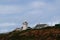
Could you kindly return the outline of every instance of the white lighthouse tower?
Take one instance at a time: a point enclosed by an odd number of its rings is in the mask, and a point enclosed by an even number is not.
[[[22,30],[26,30],[28,28],[28,24],[26,20],[25,22],[23,22]]]

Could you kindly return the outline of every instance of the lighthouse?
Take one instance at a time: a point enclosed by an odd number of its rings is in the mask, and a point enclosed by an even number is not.
[[[22,30],[26,30],[28,27],[28,22],[27,21],[23,22],[22,29]]]

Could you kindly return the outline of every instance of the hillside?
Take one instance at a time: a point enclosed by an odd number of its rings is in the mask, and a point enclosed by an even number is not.
[[[47,28],[38,29],[34,29],[22,31],[15,31],[15,30],[7,34],[0,34],[0,40],[60,40],[60,27],[45,27]]]

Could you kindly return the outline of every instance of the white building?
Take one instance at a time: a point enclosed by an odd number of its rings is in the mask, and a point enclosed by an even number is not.
[[[41,28],[48,27],[48,25],[46,24],[37,24],[35,27],[35,29],[40,29]]]
[[[26,30],[28,27],[28,22],[25,21],[24,23],[23,21],[22,30]]]

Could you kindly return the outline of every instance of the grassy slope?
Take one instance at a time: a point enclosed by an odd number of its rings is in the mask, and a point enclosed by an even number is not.
[[[1,34],[0,36],[0,40],[60,40],[60,28],[58,27],[46,27],[48,28],[37,29],[27,30],[19,32],[21,31],[14,31],[7,34]]]

